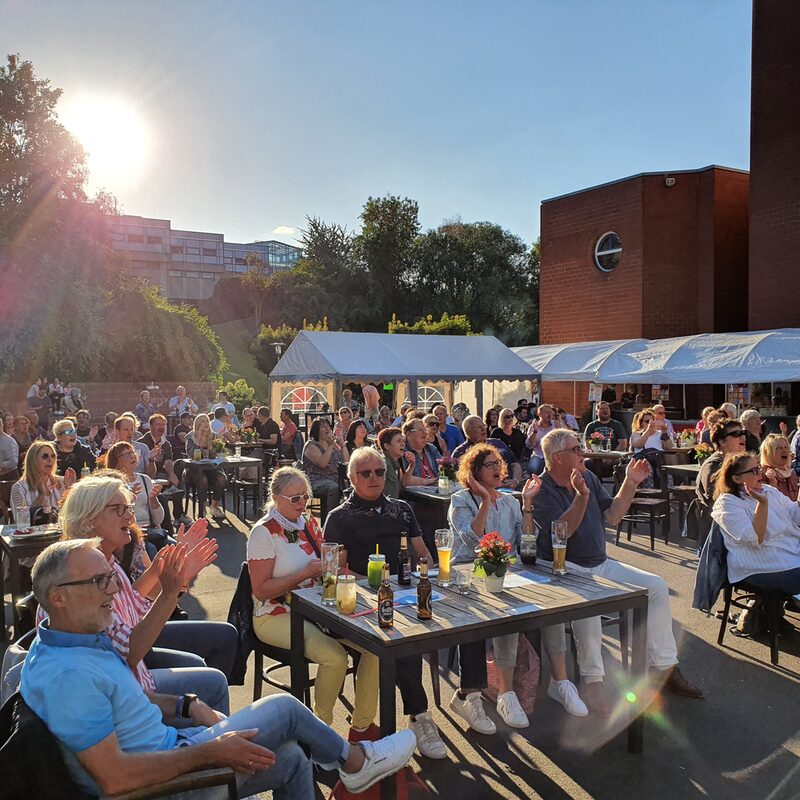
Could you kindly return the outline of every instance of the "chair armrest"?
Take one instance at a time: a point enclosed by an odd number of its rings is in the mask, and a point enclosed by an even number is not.
[[[201,770],[188,773],[158,784],[102,798],[102,800],[148,800],[165,797],[177,793],[227,785],[230,800],[237,800],[238,796],[236,784],[235,772],[229,768]]]

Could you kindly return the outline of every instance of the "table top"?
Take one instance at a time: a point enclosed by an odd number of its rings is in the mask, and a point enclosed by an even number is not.
[[[670,472],[689,474],[696,476],[700,472],[701,465],[696,463],[689,463],[685,464],[665,464],[660,468],[665,471]]]
[[[626,451],[596,451],[587,450],[582,453],[585,458],[605,460],[608,459],[620,459],[631,454]]]
[[[453,491],[440,491],[436,485],[428,486],[414,486],[402,487],[401,492],[401,499],[418,499],[441,503],[449,505],[452,495],[463,488],[460,484],[456,484]],[[522,496],[520,491],[505,489],[498,490],[504,494],[509,494],[519,499]]]
[[[521,619],[547,618],[555,613],[595,606],[599,615],[604,602],[646,596],[646,589],[621,585],[596,576],[582,576],[573,574],[557,577],[548,569],[537,567],[514,568],[506,575],[506,583],[519,584],[495,594],[486,591],[482,580],[474,579],[469,594],[463,595],[450,588],[442,588],[432,581],[434,594],[442,594],[441,598],[433,601],[433,620],[419,621],[416,616],[416,602],[409,605],[396,605],[393,629],[381,629],[375,612],[360,616],[340,614],[335,608],[321,604],[321,587],[295,590],[291,594],[310,604],[325,619],[338,622],[353,632],[365,635],[386,646],[433,637],[437,634],[486,627],[490,632],[494,623],[507,620],[511,616]],[[376,608],[376,592],[370,589],[365,579],[357,582],[357,613]],[[410,588],[398,586],[394,575],[390,582],[395,593]],[[416,581],[412,580],[411,592],[416,592]]]
[[[237,457],[232,455],[213,459],[204,459],[197,461],[187,458],[178,459],[177,462],[183,463],[189,466],[211,467],[242,466],[257,465],[262,463],[262,459],[246,456]]]
[[[61,535],[60,529],[55,532],[46,535],[32,534],[17,536],[14,534],[17,529],[15,525],[2,525],[0,528],[0,538],[2,541],[3,548],[8,550],[25,548],[33,550],[42,550],[48,545],[60,539]]]

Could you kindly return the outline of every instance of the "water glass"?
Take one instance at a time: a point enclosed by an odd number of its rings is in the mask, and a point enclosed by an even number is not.
[[[22,530],[30,527],[31,521],[30,506],[24,505],[15,506],[14,517],[15,523],[17,530]]]
[[[473,570],[472,564],[465,567],[454,567],[451,574],[452,580],[458,593],[462,595],[466,595],[470,592]]]
[[[336,582],[339,566],[339,545],[336,543],[323,543],[322,547],[321,558],[323,564],[322,583],[322,603],[325,605],[336,605]]]

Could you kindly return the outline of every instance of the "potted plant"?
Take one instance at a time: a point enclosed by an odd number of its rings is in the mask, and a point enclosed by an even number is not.
[[[701,464],[713,453],[713,449],[708,444],[702,443],[695,447],[694,452],[694,457],[697,463]]]
[[[256,441],[256,431],[251,428],[246,428],[241,431],[241,439],[243,443],[248,444],[254,444]]]
[[[223,455],[226,447],[224,440],[220,438],[213,438],[211,444],[210,452],[209,454],[210,458]]]
[[[504,580],[508,565],[515,562],[515,557],[511,555],[512,546],[501,537],[497,531],[485,534],[480,540],[475,550],[476,556],[474,564],[474,572],[477,577],[483,577],[487,591],[495,593],[502,591]]]
[[[458,461],[449,456],[444,456],[437,459],[438,471],[438,487],[441,492],[452,492],[458,465]]]
[[[590,449],[594,452],[599,452],[602,448],[606,437],[599,431],[594,431],[587,436],[586,441]]]
[[[678,442],[680,447],[685,448],[689,448],[694,447],[697,443],[697,439],[695,431],[691,429],[685,429],[678,434]]]

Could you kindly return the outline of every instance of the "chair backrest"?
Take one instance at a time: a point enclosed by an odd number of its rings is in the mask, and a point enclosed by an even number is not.
[[[301,460],[304,446],[305,442],[302,432],[298,430],[294,438],[293,443],[293,448],[295,457],[297,460]]]

